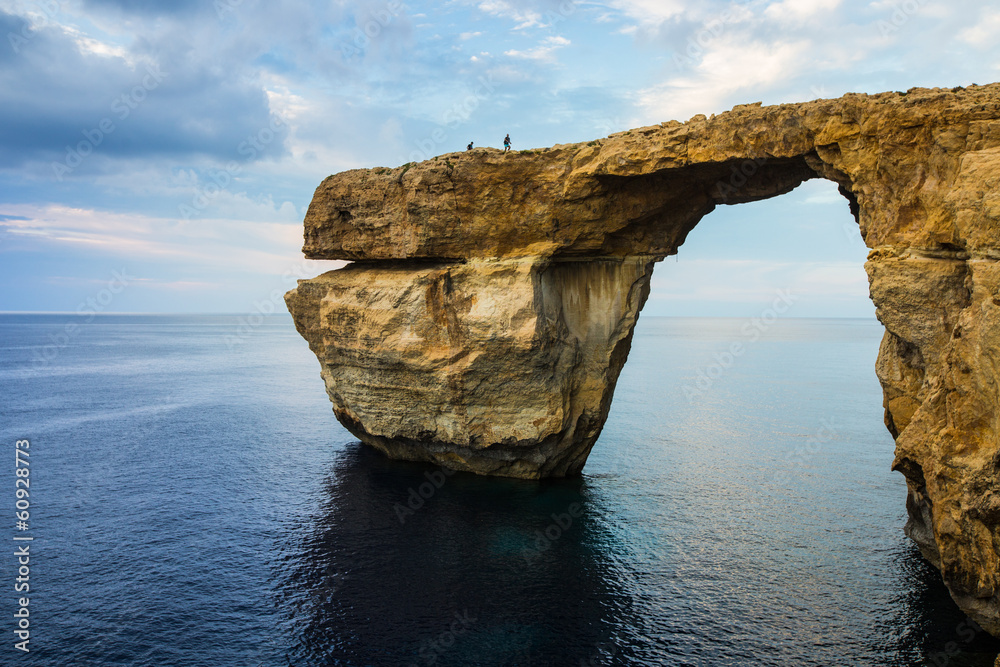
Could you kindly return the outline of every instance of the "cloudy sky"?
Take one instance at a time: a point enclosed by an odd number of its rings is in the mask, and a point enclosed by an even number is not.
[[[113,285],[114,298],[101,308],[118,312],[251,312],[275,293],[334,265],[301,259],[301,221],[314,189],[326,175],[354,167],[391,166],[475,144],[498,146],[508,131],[517,149],[587,140],[637,126],[722,111],[742,102],[784,103],[864,92],[991,82],[1000,79],[1000,8],[991,2],[950,0],[697,0],[453,0],[442,2],[383,0],[271,3],[260,0],[0,0],[0,311],[73,311]],[[700,223],[678,255],[659,265],[647,313],[666,315],[751,315],[768,306],[779,288],[798,296],[793,315],[870,316],[862,245],[845,203],[829,183],[814,181],[779,199],[719,209]],[[444,142],[431,138],[443,126]]]

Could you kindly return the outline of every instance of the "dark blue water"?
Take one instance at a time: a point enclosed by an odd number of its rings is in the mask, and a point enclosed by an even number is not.
[[[433,467],[389,461],[359,445],[333,419],[314,358],[285,317],[248,329],[231,317],[75,317],[0,316],[0,445],[8,451],[0,494],[2,526],[0,619],[0,665],[990,665],[1000,645],[966,623],[932,569],[903,535],[905,487],[901,475],[890,472],[892,441],[882,424],[881,394],[872,370],[882,330],[874,321],[794,320],[775,323],[758,339],[747,335],[743,320],[642,319],[606,427],[581,479],[537,483],[442,473]],[[14,536],[31,536],[30,654],[15,650]],[[30,439],[31,528],[14,531],[14,447],[16,439]],[[737,358],[724,354],[734,341],[744,345]],[[422,486],[428,499],[408,510]]]

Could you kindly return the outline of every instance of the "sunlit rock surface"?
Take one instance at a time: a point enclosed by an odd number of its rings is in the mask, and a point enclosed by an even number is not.
[[[452,154],[392,169],[353,170],[329,177],[318,187],[306,217],[304,253],[312,258],[360,261],[301,284],[285,297],[299,330],[317,355],[337,418],[361,440],[396,458],[424,460],[479,473],[531,478],[579,473],[603,425],[655,262],[674,253],[701,218],[719,205],[749,202],[786,193],[807,179],[824,178],[837,182],[871,251],[867,264],[872,296],[886,333],[875,368],[884,389],[887,426],[897,440],[895,468],[904,474],[909,488],[907,533],[940,570],[955,600],[980,624],[1000,636],[1000,450],[998,446],[1000,337],[1000,84],[959,89],[923,89],[778,106],[742,105],[724,114],[642,128],[585,143],[505,154],[491,148]]]
[[[431,461],[466,471],[519,477],[562,476],[581,470],[607,416],[614,386],[627,355],[636,318],[647,295],[654,258],[634,258],[554,262],[533,258],[429,264],[396,269],[354,265],[304,282],[286,298],[299,328],[321,360],[322,373],[338,419],[357,437],[395,458]]]

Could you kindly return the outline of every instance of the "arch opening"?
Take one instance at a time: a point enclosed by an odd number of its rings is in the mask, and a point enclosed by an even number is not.
[[[814,153],[788,158],[767,157],[735,159],[714,163],[694,164],[682,170],[667,168],[636,176],[599,175],[595,178],[601,185],[603,196],[617,202],[617,213],[626,215],[628,222],[618,231],[606,234],[600,253],[610,255],[630,254],[637,248],[650,249],[652,253],[674,254],[699,221],[718,207],[752,203],[777,197],[791,192],[807,181],[825,179],[833,182],[841,196],[847,200],[850,212],[856,223],[860,220],[860,208],[848,177],[824,162]],[[569,247],[556,253],[554,257],[578,255],[582,250]]]
[[[642,509],[647,522],[663,530],[645,538],[672,554],[653,570],[711,568],[713,557],[739,564],[723,570],[710,585],[731,588],[772,608],[766,613],[781,617],[782,596],[793,590],[799,606],[824,611],[823,636],[842,643],[865,644],[865,631],[895,617],[908,624],[914,615],[925,619],[931,633],[945,634],[961,618],[956,607],[941,608],[940,598],[947,593],[936,570],[914,568],[921,579],[900,571],[900,561],[912,562],[917,549],[899,531],[908,516],[901,500],[908,496],[904,477],[892,471],[894,438],[889,411],[882,423],[882,386],[871,371],[886,332],[876,319],[863,266],[868,254],[858,228],[856,202],[844,201],[843,185],[813,178],[783,196],[715,210],[699,222],[675,257],[658,264],[652,275],[651,290],[635,330],[629,362],[623,367],[605,430],[584,471],[585,477],[661,477],[662,494]],[[775,321],[767,321],[776,292],[791,288],[800,298]],[[796,617],[769,620],[771,626],[798,627],[809,622]],[[914,609],[923,589],[937,591],[932,603]],[[724,554],[716,549],[718,534],[726,546]],[[782,265],[779,271],[763,271],[769,263]],[[717,303],[706,309],[704,300],[715,297]],[[826,290],[837,275],[844,279]]]

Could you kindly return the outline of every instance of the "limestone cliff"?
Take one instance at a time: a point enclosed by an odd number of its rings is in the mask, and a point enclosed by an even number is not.
[[[467,471],[519,477],[564,476],[581,470],[608,414],[613,389],[628,352],[632,330],[647,294],[654,258],[632,258],[594,261],[544,262],[531,259],[473,260],[466,263],[437,263],[389,268],[355,265],[304,282],[286,297],[299,329],[321,361],[323,377],[337,417],[357,437],[395,458],[430,461]]]
[[[391,169],[355,170],[332,176],[319,185],[305,220],[305,254],[311,258],[360,260],[351,266],[302,283],[285,297],[298,328],[320,360],[324,380],[338,418],[360,439],[395,457],[430,461],[473,472],[531,478],[574,474],[582,468],[604,422],[655,261],[676,252],[690,230],[717,205],[747,202],[784,194],[811,177],[837,182],[871,251],[867,264],[872,296],[886,332],[876,365],[885,396],[886,424],[896,439],[895,468],[905,475],[909,491],[907,532],[940,570],[955,599],[979,624],[1000,635],[1000,390],[1000,234],[1000,84],[962,89],[925,89],[770,107],[743,105],[723,114],[642,128],[585,143],[507,154],[485,148]]]

